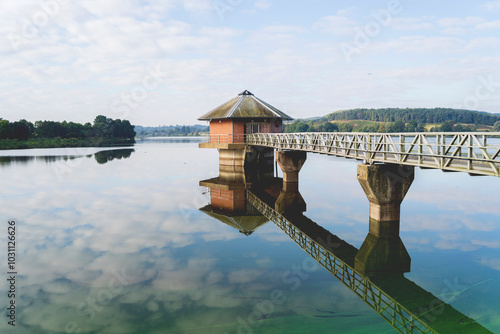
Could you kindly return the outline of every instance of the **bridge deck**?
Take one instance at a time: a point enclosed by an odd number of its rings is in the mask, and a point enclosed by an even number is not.
[[[297,150],[362,160],[366,163],[379,162],[414,166],[424,168],[440,169],[444,171],[459,172],[466,172],[472,175],[483,175],[500,177],[500,131],[490,133],[350,133],[268,133],[250,134],[246,136],[246,143],[252,145],[270,147],[282,150]]]

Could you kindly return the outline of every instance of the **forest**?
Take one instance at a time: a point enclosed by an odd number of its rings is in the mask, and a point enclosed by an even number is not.
[[[430,123],[441,123],[447,121],[452,121],[456,123],[494,125],[495,122],[500,120],[500,115],[483,112],[467,110],[444,108],[393,108],[371,109],[362,109],[357,109],[343,110],[332,113],[325,116],[328,121],[343,120],[366,120],[378,122],[395,122],[400,120],[406,123],[413,120],[419,123],[427,124]]]
[[[464,132],[484,130],[500,131],[500,115],[483,112],[443,108],[384,108],[382,109],[359,109],[343,110],[332,113],[320,118],[305,120],[297,120],[285,126],[285,132],[385,132],[422,132],[426,131],[437,132]]]
[[[87,146],[98,146],[99,144],[119,142],[129,142],[133,141],[136,134],[133,127],[128,120],[112,119],[99,114],[94,120],[92,125],[90,122],[83,124],[71,122],[39,121],[32,123],[23,119],[13,122],[4,119],[0,119],[0,148],[4,149],[21,148],[46,147]]]
[[[138,137],[155,136],[153,137],[164,136],[197,136],[204,132],[209,132],[209,126],[199,125],[193,125],[189,126],[183,125],[170,125],[168,126],[164,125],[162,126],[154,127],[150,127],[136,126],[135,128]]]

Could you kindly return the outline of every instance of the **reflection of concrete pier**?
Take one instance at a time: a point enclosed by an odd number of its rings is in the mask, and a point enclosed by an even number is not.
[[[297,212],[302,212],[306,211],[306,206],[305,202],[300,194],[298,186],[298,175],[306,159],[306,152],[290,151],[276,151],[276,160],[283,173],[283,180],[282,189],[278,198],[275,203],[275,207],[278,212],[283,213],[292,211]]]
[[[370,203],[369,232],[357,255],[355,264],[356,270],[363,274],[371,274],[385,272],[410,272],[410,258],[399,236],[400,224],[400,205],[414,178],[414,167],[405,167],[381,164],[382,165],[358,165],[358,173],[357,177]]]

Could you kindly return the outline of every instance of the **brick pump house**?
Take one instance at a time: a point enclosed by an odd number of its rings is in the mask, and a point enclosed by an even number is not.
[[[210,121],[210,131],[209,142],[199,144],[199,148],[211,148],[219,150],[219,164],[221,172],[242,168],[254,162],[257,158],[264,160],[270,153],[263,149],[256,152],[257,148],[245,144],[245,136],[249,134],[260,133],[281,133],[283,130],[283,120],[294,120],[289,116],[245,90],[236,97],[221,105],[199,118],[198,121]]]

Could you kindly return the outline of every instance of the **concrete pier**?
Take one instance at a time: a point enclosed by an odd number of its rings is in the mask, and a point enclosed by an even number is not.
[[[274,150],[269,148],[244,145],[240,145],[236,147],[227,149],[219,149],[219,169],[220,175],[235,173],[244,173],[244,169],[252,169],[257,170],[261,173],[270,175],[272,176],[274,168],[273,163],[273,154]]]
[[[275,151],[275,158],[283,173],[283,188],[287,191],[298,191],[298,183],[299,173],[302,167],[306,160],[306,152],[298,151]]]
[[[409,272],[411,259],[399,236],[400,224],[400,206],[414,179],[414,167],[402,166],[390,164],[370,165],[358,165],[357,177],[370,203],[369,224],[369,233],[355,257],[355,268],[361,273],[366,275],[391,272]]]
[[[276,160],[283,173],[283,184],[281,192],[275,204],[275,210],[282,214],[292,214],[306,211],[306,204],[299,192],[298,186],[299,172],[306,160],[306,153],[298,151],[276,151],[275,154]]]

